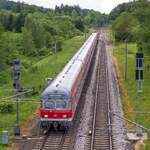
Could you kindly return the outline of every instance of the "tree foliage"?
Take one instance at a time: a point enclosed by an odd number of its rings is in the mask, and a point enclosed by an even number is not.
[[[139,28],[137,32],[138,37],[137,35],[138,46],[140,50],[141,49],[146,52],[150,57],[150,2],[147,0],[139,0],[136,5],[135,15],[138,20],[139,20],[140,24]]]
[[[131,12],[134,6],[134,3],[132,2],[128,2],[130,3],[124,3],[120,4],[113,9],[112,10],[109,15],[109,19],[112,20],[114,20],[122,14],[120,13],[127,12]]]
[[[79,17],[80,18],[76,18],[74,22],[75,22],[75,27],[81,31],[84,32],[85,27],[84,26],[83,20]]]
[[[115,38],[118,40],[120,40],[125,41],[123,40],[131,41],[135,40],[134,34],[136,33],[134,32],[136,27],[138,26],[138,21],[132,14],[128,13],[124,12],[126,13],[123,13],[118,17],[117,18],[113,23],[113,25],[112,25],[115,32]]]
[[[27,56],[36,56],[36,51],[35,46],[33,40],[32,32],[24,27],[22,30],[23,34],[22,39],[22,43],[24,48],[23,49],[23,54]]]
[[[138,46],[138,49],[141,50],[150,55],[150,1],[146,0],[138,0],[134,3],[129,3],[120,5],[113,10],[110,14],[110,16],[116,18],[114,17],[118,16],[113,22],[112,27],[115,32],[116,38],[116,39],[120,41],[121,40],[128,39],[128,41],[136,41]],[[126,7],[123,7],[124,6]],[[121,9],[118,9],[119,8]]]

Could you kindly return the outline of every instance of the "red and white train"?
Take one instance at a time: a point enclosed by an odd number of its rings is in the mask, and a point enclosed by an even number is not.
[[[61,126],[66,127],[70,127],[74,118],[77,106],[80,96],[84,83],[93,55],[94,51],[95,51],[98,39],[98,33],[92,33],[91,35],[83,45],[68,63],[51,84],[46,88],[42,94],[41,102],[40,115],[40,119],[42,128],[46,128],[51,126],[52,125],[55,127],[59,127]]]

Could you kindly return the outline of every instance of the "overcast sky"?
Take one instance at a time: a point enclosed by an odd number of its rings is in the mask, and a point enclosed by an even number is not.
[[[40,6],[42,6],[48,8],[55,8],[56,5],[61,5],[63,2],[63,4],[74,5],[78,5],[82,8],[94,9],[95,10],[99,11],[103,13],[109,13],[113,8],[119,4],[124,3],[122,2],[127,2],[130,0],[20,0],[20,1],[23,1],[29,4],[34,4]],[[13,0],[14,1],[19,1],[19,0]]]

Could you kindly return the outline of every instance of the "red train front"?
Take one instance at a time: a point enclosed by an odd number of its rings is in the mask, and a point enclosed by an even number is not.
[[[40,112],[41,124],[43,128],[47,128],[52,125],[56,128],[57,126],[58,128],[62,126],[65,127],[69,127],[71,125],[72,121],[73,114],[71,106],[71,97],[67,91],[65,90],[61,91],[63,90],[59,89],[58,87],[56,91],[56,87],[51,86],[45,91],[44,92],[42,98],[42,100]]]

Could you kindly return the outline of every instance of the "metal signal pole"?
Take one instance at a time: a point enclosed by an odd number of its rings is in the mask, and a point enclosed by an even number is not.
[[[58,68],[56,67],[57,63],[57,41],[55,41],[55,47],[54,45],[55,49],[55,68]],[[55,69],[55,74],[56,76],[57,72]]]
[[[85,42],[87,37],[86,35],[86,31],[85,33]]]
[[[14,60],[13,65],[13,78],[14,82],[13,85],[15,89],[15,94],[17,95],[20,90],[20,85],[19,81],[20,75],[20,61],[18,60]],[[20,134],[19,119],[19,98],[20,97],[16,96],[16,124],[14,130],[14,135],[19,136]]]
[[[141,110],[141,95],[143,90],[142,89],[143,73],[143,63],[144,57],[143,53],[139,52],[136,54],[136,79],[138,82],[138,91],[137,104],[136,113],[137,111],[136,115],[137,123],[139,123],[140,125],[141,120],[140,122]],[[142,135],[142,131],[141,127],[137,126],[136,127],[136,132],[137,136],[141,137]]]

